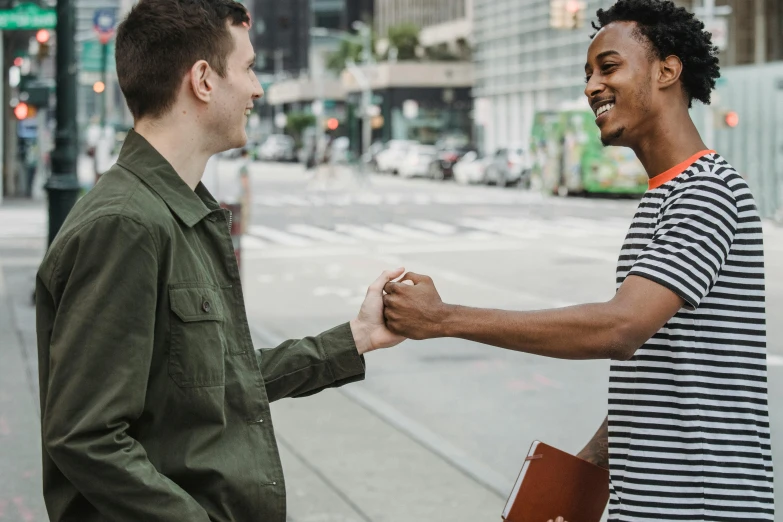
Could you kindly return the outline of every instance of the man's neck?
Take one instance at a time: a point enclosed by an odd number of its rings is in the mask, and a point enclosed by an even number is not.
[[[208,159],[213,155],[206,150],[198,132],[194,132],[193,126],[182,122],[152,123],[141,121],[134,126],[134,130],[148,141],[170,164],[177,173],[193,191],[202,179]]]
[[[633,149],[646,171],[650,179],[678,165],[689,158],[707,148],[700,136],[697,129],[688,112],[684,112],[673,118],[659,118],[659,124],[649,131],[637,146]]]

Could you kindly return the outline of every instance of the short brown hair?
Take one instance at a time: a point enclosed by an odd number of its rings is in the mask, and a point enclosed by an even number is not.
[[[116,39],[116,66],[119,83],[129,108],[135,119],[161,116],[169,110],[175,101],[183,77],[196,61],[203,59],[222,77],[226,74],[227,58],[234,48],[227,22],[236,26],[250,24],[248,12],[242,4],[233,0],[139,0],[118,28]]]

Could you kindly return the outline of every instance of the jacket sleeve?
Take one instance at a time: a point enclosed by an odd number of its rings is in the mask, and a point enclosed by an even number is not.
[[[317,393],[327,388],[337,387],[364,379],[365,373],[364,358],[358,353],[350,326],[346,323],[313,337],[286,341],[276,348],[261,350],[258,354],[258,360],[265,382],[269,402],[289,397],[303,397]]]
[[[83,496],[109,521],[210,521],[206,511],[178,485],[158,472],[149,460],[143,446],[128,433],[143,412],[152,354],[158,286],[158,259],[155,241],[144,226],[126,217],[104,216],[83,226],[61,245],[47,284],[56,310],[49,340],[49,367],[46,396],[42,398],[42,435],[44,447],[57,467]]]

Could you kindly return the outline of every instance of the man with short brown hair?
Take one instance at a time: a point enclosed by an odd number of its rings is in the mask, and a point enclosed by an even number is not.
[[[402,341],[386,329],[382,315],[382,287],[403,270],[385,272],[371,287],[356,319],[326,332],[255,353],[248,325],[240,276],[229,231],[231,219],[200,182],[208,159],[218,152],[245,146],[247,115],[263,92],[253,70],[255,59],[248,31],[250,18],[242,5],[232,0],[141,0],[118,28],[116,58],[119,82],[135,120],[117,163],[74,208],[40,266],[36,290],[42,424],[44,496],[51,521],[284,522],[286,507],[285,487],[268,403],[285,397],[302,397],[364,378],[364,353]]]

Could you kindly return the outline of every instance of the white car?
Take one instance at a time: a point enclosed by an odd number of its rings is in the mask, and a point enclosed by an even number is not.
[[[397,174],[407,154],[411,147],[418,145],[417,142],[410,140],[390,140],[386,145],[385,149],[377,154],[376,159],[376,163],[379,171],[387,173]]]
[[[270,135],[258,149],[258,158],[265,161],[296,161],[295,141],[292,137],[285,135]]]
[[[406,178],[419,177],[425,177],[429,176],[430,166],[436,158],[437,150],[434,146],[417,145],[410,148],[399,169],[399,175]]]
[[[454,178],[457,183],[462,184],[469,184],[486,183],[487,179],[487,170],[492,158],[482,157],[474,151],[465,154],[453,167]]]
[[[505,147],[498,149],[492,157],[486,174],[486,182],[504,186],[515,183],[521,183],[529,185],[532,163],[530,157],[522,147],[516,146],[512,147]]]

